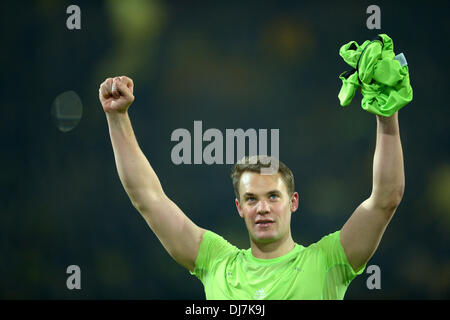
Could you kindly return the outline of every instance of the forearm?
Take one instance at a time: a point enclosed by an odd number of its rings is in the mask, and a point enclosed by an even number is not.
[[[373,180],[372,199],[376,205],[391,210],[396,208],[402,199],[405,182],[403,156],[400,136],[399,132],[398,113],[388,118],[387,117],[377,116],[377,129],[376,146],[373,164]]]
[[[157,198],[163,195],[163,191],[159,179],[145,156],[141,150],[138,144],[127,112],[123,113],[106,113],[107,120],[109,128],[109,132],[113,148],[116,165],[121,182],[135,207],[143,205],[144,199],[148,199]]]

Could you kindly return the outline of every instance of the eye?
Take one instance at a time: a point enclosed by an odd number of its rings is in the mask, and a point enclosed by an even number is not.
[[[280,197],[278,195],[274,194],[273,193],[270,197],[271,200],[276,200]]]

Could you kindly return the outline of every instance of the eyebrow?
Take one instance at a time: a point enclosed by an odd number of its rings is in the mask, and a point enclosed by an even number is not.
[[[281,195],[281,192],[278,190],[272,190],[268,192],[267,191],[266,195],[273,195],[271,194]],[[243,197],[246,198],[246,197],[255,196],[255,194],[249,192],[245,192],[247,193],[244,193]]]

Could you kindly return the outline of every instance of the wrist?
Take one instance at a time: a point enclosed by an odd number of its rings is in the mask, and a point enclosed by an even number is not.
[[[397,121],[398,117],[398,111],[391,115],[393,116],[387,117],[379,115],[376,115],[377,121],[381,123],[391,123]]]
[[[398,111],[391,116],[389,117],[379,116],[381,115],[376,115],[378,128],[380,133],[392,134],[396,134],[399,132],[398,117]]]
[[[128,118],[128,111],[126,110],[122,112],[115,111],[113,112],[105,112],[105,115],[108,120],[117,120],[121,119]]]
[[[107,118],[107,122],[110,128],[111,129],[118,128],[122,128],[127,127],[130,121],[127,110],[123,112],[105,112],[106,118]]]

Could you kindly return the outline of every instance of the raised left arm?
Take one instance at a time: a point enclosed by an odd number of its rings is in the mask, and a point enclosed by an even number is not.
[[[370,259],[377,248],[384,232],[386,228],[402,199],[405,183],[403,156],[399,131],[398,116],[398,111],[390,117],[377,116],[377,130],[376,145],[373,164],[373,182],[372,193],[368,199],[361,203],[341,229],[341,235],[340,240],[349,261],[355,271],[359,270]]]

